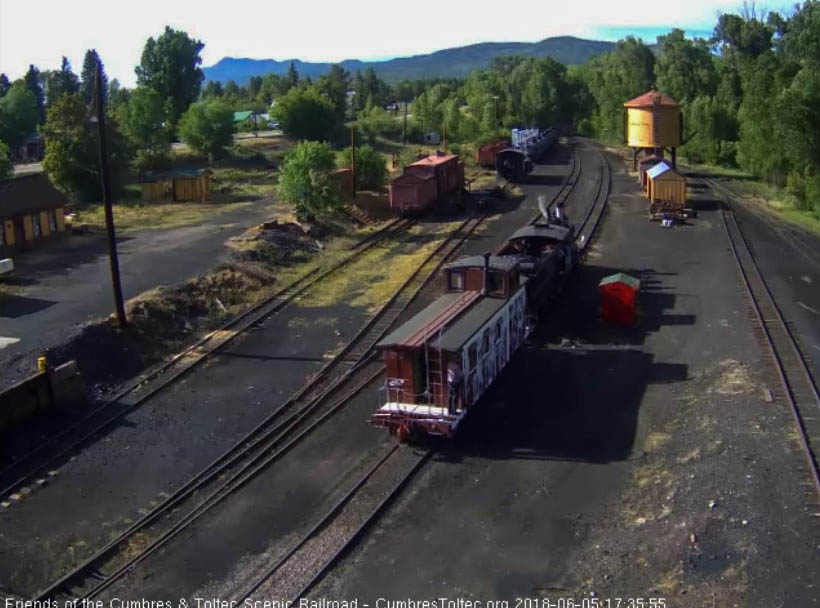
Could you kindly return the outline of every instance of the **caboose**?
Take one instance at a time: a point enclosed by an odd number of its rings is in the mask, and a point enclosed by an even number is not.
[[[527,336],[528,332],[526,294],[513,258],[485,255],[460,260],[445,268],[446,293],[382,340],[377,346],[384,354],[386,379],[385,386],[385,404],[370,418],[373,424],[386,427],[402,439],[418,431],[433,435],[451,436],[468,409],[476,402]],[[454,407],[450,408],[450,387],[447,380],[447,370],[454,364],[463,378]]]
[[[371,423],[387,428],[402,439],[417,433],[450,437],[469,409],[474,405],[524,341],[534,323],[538,310],[562,284],[578,260],[573,228],[554,224],[537,224],[517,230],[497,254],[463,258],[445,266],[444,273],[446,293],[382,340],[377,346],[384,353],[386,381],[384,386],[385,402],[372,416]],[[453,369],[462,382],[448,383],[448,373]]]

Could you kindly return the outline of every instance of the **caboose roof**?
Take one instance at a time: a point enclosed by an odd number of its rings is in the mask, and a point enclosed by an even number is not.
[[[430,347],[452,352],[458,351],[486,324],[488,320],[510,300],[503,298],[484,296],[474,304],[452,324],[444,330],[440,336],[431,342]]]
[[[475,291],[466,291],[464,292],[446,293],[422,310],[383,339],[377,344],[377,348],[396,346],[414,347],[421,346],[447,324],[469,307],[481,295]]]
[[[444,269],[469,268],[474,268],[478,267],[483,268],[485,264],[484,257],[480,256],[470,256],[458,259],[446,265]],[[489,268],[498,270],[509,271],[515,268],[517,264],[517,260],[509,256],[490,256],[489,261]]]

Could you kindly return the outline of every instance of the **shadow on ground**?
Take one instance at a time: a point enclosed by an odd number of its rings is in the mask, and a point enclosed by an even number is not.
[[[16,295],[7,293],[5,294],[0,294],[0,318],[9,318],[13,319],[39,312],[56,304],[56,302],[51,300]]]

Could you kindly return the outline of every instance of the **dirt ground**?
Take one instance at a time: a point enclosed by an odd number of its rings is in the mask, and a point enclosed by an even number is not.
[[[452,448],[438,455],[369,535],[310,597],[353,600],[368,603],[380,598],[538,599],[542,602],[597,600],[600,605],[657,605],[661,597],[665,606],[813,606],[820,602],[816,573],[820,570],[820,531],[806,496],[791,416],[752,333],[737,277],[715,206],[697,196],[701,215],[688,225],[666,230],[645,219],[645,201],[617,158],[610,157],[614,172],[613,190],[603,229],[569,290],[465,424]],[[607,327],[598,320],[597,282],[615,271],[626,271],[642,280],[639,322],[632,328]],[[767,401],[764,387],[774,392],[774,402]]]

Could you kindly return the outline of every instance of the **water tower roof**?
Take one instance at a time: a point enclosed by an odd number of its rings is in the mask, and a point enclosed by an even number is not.
[[[679,103],[670,97],[653,90],[647,92],[624,103],[624,107],[631,108],[651,107],[655,105],[674,107],[679,107]]]

